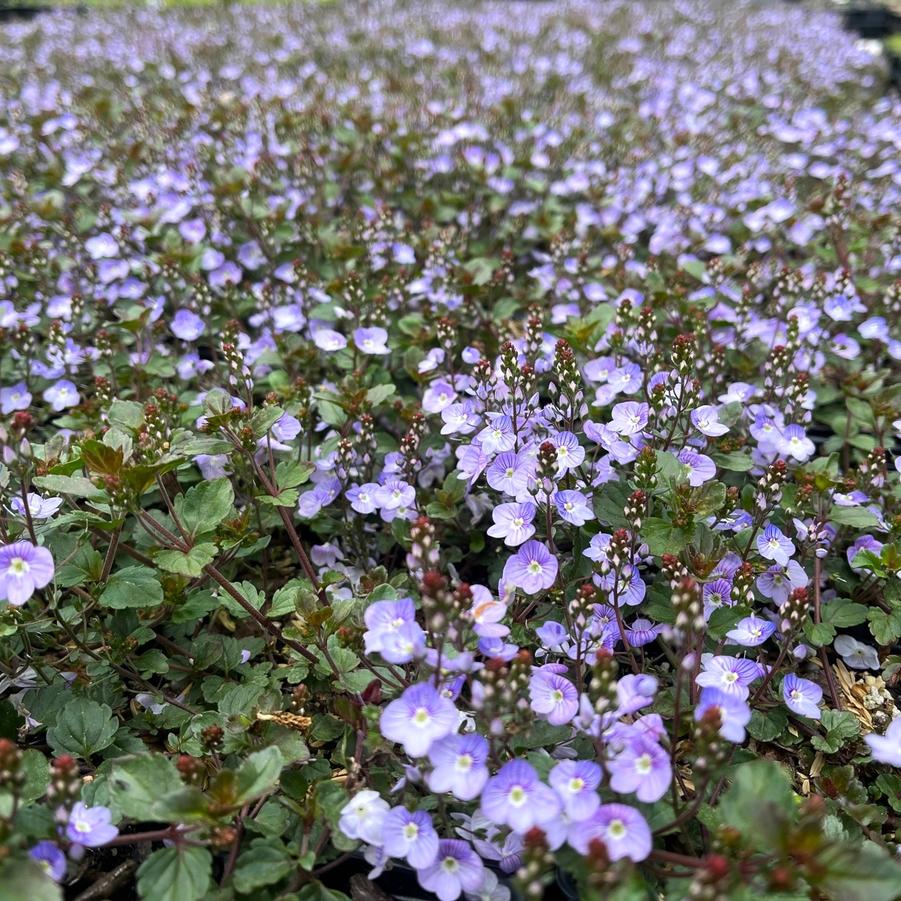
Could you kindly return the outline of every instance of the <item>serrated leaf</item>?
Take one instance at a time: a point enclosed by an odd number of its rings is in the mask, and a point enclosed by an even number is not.
[[[76,697],[67,703],[58,713],[55,724],[48,729],[47,736],[48,743],[57,755],[68,753],[86,760],[111,745],[119,727],[118,720],[113,716],[111,707],[83,697]]]
[[[834,524],[851,526],[856,528],[867,529],[879,526],[879,518],[866,508],[862,507],[832,505],[828,518]]]
[[[176,512],[184,528],[193,536],[213,530],[228,516],[234,511],[234,491],[229,478],[222,477],[203,482],[191,488],[183,495],[176,496],[174,504]]]
[[[207,892],[211,883],[212,856],[206,848],[181,846],[156,850],[142,863],[137,872],[137,886],[142,901],[199,901]]]
[[[280,776],[284,762],[280,749],[273,745],[250,755],[246,758],[237,771],[237,803],[242,804],[255,800],[264,794],[276,785]]]
[[[140,609],[156,607],[163,602],[164,596],[162,586],[153,570],[143,566],[132,566],[115,571],[110,577],[100,597],[100,603],[113,609]]]
[[[194,545],[187,553],[176,550],[167,550],[158,552],[154,558],[155,564],[165,571],[195,578],[201,575],[204,567],[213,562],[216,556],[217,550],[214,544],[206,542]]]
[[[184,785],[173,763],[166,757],[160,754],[142,754],[115,760],[107,780],[111,797],[124,815],[137,820],[153,820],[155,816],[154,808],[162,796],[179,791]]]

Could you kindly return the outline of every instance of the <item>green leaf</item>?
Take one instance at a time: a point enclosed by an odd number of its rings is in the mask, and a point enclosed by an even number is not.
[[[33,481],[36,486],[55,493],[68,495],[98,501],[106,500],[106,494],[94,485],[90,480],[82,476],[51,475],[35,477]]]
[[[732,452],[728,453],[717,453],[711,455],[714,462],[719,468],[729,471],[738,472],[746,472],[753,468],[753,462],[750,456],[740,452]]]
[[[818,623],[814,623],[809,617],[804,623],[803,628],[804,634],[812,644],[818,647],[830,644],[836,636],[836,629],[832,624],[824,622]]]
[[[204,542],[195,545],[186,553],[176,550],[166,550],[158,552],[154,559],[156,564],[165,571],[195,578],[201,575],[205,566],[213,562],[216,556],[217,548],[213,543]]]
[[[29,858],[9,860],[0,865],[0,901],[51,901],[62,901],[63,897],[62,889],[52,880],[42,866]]]
[[[278,495],[274,496],[267,494],[262,494],[257,497],[258,502],[268,506],[295,507],[299,497],[299,492],[294,488],[282,491]]]
[[[383,402],[395,394],[396,389],[393,384],[384,384],[371,387],[366,394],[366,401],[374,407]]]
[[[222,477],[203,482],[189,489],[186,493],[175,498],[175,506],[176,512],[184,528],[193,536],[213,530],[230,514],[234,511],[234,491],[229,478]]]
[[[291,462],[283,461],[276,466],[276,485],[282,491],[296,487],[307,482],[315,470],[315,466],[312,462],[300,461]]]
[[[856,603],[844,598],[839,598],[822,605],[822,620],[831,624],[837,628],[845,628],[861,624],[867,620],[868,608],[862,604]]]
[[[860,724],[854,714],[848,711],[841,711],[826,709],[822,712],[821,724],[827,732],[825,736],[816,735],[811,738],[811,743],[814,748],[825,753],[837,753],[844,745],[848,739],[857,736],[860,731]]]
[[[723,824],[736,828],[742,835],[747,844],[760,849],[772,848],[783,825],[793,815],[795,808],[790,780],[784,769],[773,761],[761,759],[744,763],[737,768],[733,782],[720,801],[719,812]]]
[[[755,709],[747,726],[747,731],[751,736],[759,741],[770,742],[778,738],[784,732],[789,719],[783,710],[776,708],[765,713]]]
[[[207,892],[211,883],[212,856],[206,848],[196,847],[161,848],[151,854],[141,865],[137,872],[137,883],[141,901],[199,901]]]
[[[48,743],[57,755],[67,753],[86,759],[108,747],[112,742],[119,727],[110,707],[82,697],[75,697],[60,710],[55,723],[47,732]]]
[[[45,793],[49,784],[50,773],[48,760],[41,752],[33,749],[23,751],[20,771],[24,776],[24,782],[20,787],[19,792],[20,802],[25,805],[42,797]]]
[[[848,901],[895,901],[898,897],[901,884],[901,865],[880,847],[869,841],[859,844],[845,843],[839,846],[827,847],[817,856],[817,864],[826,867],[826,873],[820,882],[820,886],[828,897]]]
[[[243,894],[251,894],[263,887],[277,883],[294,869],[295,865],[291,858],[281,844],[266,840],[256,839],[239,857],[233,880],[235,888]]]
[[[879,518],[865,507],[849,507],[833,505],[829,514],[829,520],[835,524],[851,526],[857,528],[868,529],[879,525]]]
[[[179,791],[183,786],[182,780],[172,762],[166,757],[160,754],[149,754],[121,758],[114,761],[108,779],[111,800],[115,802],[124,815],[136,820],[154,820],[154,807],[162,796]]]
[[[100,597],[100,603],[113,609],[144,609],[159,606],[164,598],[162,587],[153,570],[143,566],[131,566],[115,571],[110,577]]]
[[[111,404],[108,413],[109,421],[113,424],[132,430],[139,428],[144,421],[144,407],[139,403],[131,401],[125,401],[118,399],[114,399]]]
[[[881,646],[889,646],[901,638],[901,610],[897,609],[888,612],[875,608],[868,611],[869,628],[874,638]]]
[[[693,529],[676,527],[662,518],[652,517],[643,522],[640,534],[642,539],[648,546],[650,553],[656,556],[667,554],[678,555],[691,541],[694,533]]]
[[[237,772],[237,803],[244,804],[257,799],[276,785],[280,776],[283,765],[283,759],[281,751],[275,746],[271,746],[247,756]]]

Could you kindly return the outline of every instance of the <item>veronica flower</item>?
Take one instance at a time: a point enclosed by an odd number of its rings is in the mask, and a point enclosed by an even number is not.
[[[754,647],[762,644],[776,631],[776,624],[767,620],[762,620],[753,614],[739,621],[734,628],[727,633],[726,637],[732,642],[747,647]]]
[[[619,793],[634,793],[641,802],[651,803],[658,800],[666,793],[672,778],[672,765],[668,754],[655,742],[643,737],[636,737],[625,746],[621,752],[605,763],[611,777],[610,788]]]
[[[402,744],[406,753],[412,757],[424,756],[434,741],[446,737],[457,729],[459,722],[459,714],[454,704],[440,693],[429,683],[418,683],[406,688],[400,698],[393,701],[383,710],[380,721],[380,729],[385,738]]]
[[[384,355],[390,353],[387,343],[388,333],[384,328],[380,327],[356,328],[353,334],[354,344],[360,352],[369,355]]]
[[[34,545],[28,541],[22,540],[0,547],[0,601],[5,600],[13,606],[21,606],[31,597],[36,589],[44,588],[52,579],[55,569],[52,556],[46,548]]]
[[[577,437],[571,432],[563,431],[550,436],[549,440],[555,447],[557,451],[556,459],[558,475],[579,467],[585,459],[585,449],[580,445]]]
[[[896,767],[901,767],[901,717],[896,717],[889,725],[884,735],[873,733],[868,734],[864,739],[869,747],[873,760]]]
[[[44,391],[42,396],[45,401],[49,403],[54,412],[60,412],[65,409],[75,406],[80,402],[80,395],[74,383],[65,379],[58,381]]]
[[[111,814],[110,810],[102,806],[89,807],[81,802],[76,802],[68,816],[65,831],[66,836],[72,843],[87,847],[100,847],[110,842],[118,835],[119,831],[117,827],[111,824]]]
[[[819,704],[823,696],[823,691],[816,683],[799,677],[791,672],[784,678],[782,688],[785,704],[795,713],[810,718],[819,720],[821,716]]]
[[[28,492],[27,497],[27,507],[32,520],[42,520],[49,519],[57,513],[63,502],[63,498],[44,498],[33,492]],[[25,517],[26,505],[20,496],[14,496],[10,502],[10,511],[18,516]]]
[[[457,397],[457,393],[453,386],[447,381],[442,378],[433,382],[424,393],[422,403],[423,410],[428,413],[437,413],[441,412],[454,402]]]
[[[513,450],[516,443],[516,436],[514,432],[511,417],[497,413],[488,413],[486,418],[490,421],[476,436],[484,452],[491,455]]]
[[[581,492],[574,490],[562,490],[554,493],[554,500],[558,513],[564,521],[576,526],[582,526],[589,520],[594,519],[594,513],[589,504],[588,497]]]
[[[880,669],[880,664],[878,654],[874,648],[855,639],[848,635],[839,635],[834,641],[833,645],[836,652],[840,655],[847,666],[854,669]]]
[[[616,404],[612,410],[610,428],[618,434],[627,436],[639,433],[647,426],[649,419],[649,413],[650,409],[648,404],[629,401]]]
[[[703,435],[710,437],[718,437],[729,431],[729,427],[718,421],[718,409],[711,405],[704,405],[697,408],[691,412],[690,417],[693,424]]]
[[[678,455],[678,460],[688,471],[689,486],[697,487],[716,477],[716,465],[710,457],[696,452],[688,448],[683,448]]]
[[[44,840],[39,842],[28,851],[31,859],[37,862],[53,881],[58,882],[64,878],[67,866],[66,857],[60,848],[52,841]]]
[[[769,560],[773,560],[783,566],[787,566],[789,559],[795,552],[795,546],[791,540],[785,536],[777,526],[769,524],[757,538],[757,548],[762,557]]]
[[[429,787],[434,792],[439,793],[450,792],[461,801],[471,801],[480,795],[489,775],[486,764],[489,751],[489,745],[485,738],[475,733],[462,735],[454,734],[433,743],[427,753],[434,769],[425,777]]]
[[[616,712],[617,717],[629,715],[653,702],[658,686],[657,679],[653,676],[645,674],[628,674],[618,680],[616,689],[618,706]]]
[[[460,403],[450,404],[441,411],[442,420],[444,424],[441,430],[442,435],[460,434],[467,435],[475,431],[480,422],[480,418],[473,402],[469,400],[465,400]]]
[[[428,866],[434,862],[438,854],[439,840],[429,815],[424,811],[410,811],[401,806],[393,808],[385,817],[382,826],[382,846],[386,854],[392,857],[406,859],[411,866],[418,869]]]
[[[27,391],[26,383],[23,381],[9,387],[0,388],[0,413],[7,415],[14,412],[22,410],[27,410],[32,401],[32,395]]]
[[[652,642],[659,636],[662,631],[663,627],[657,624],[653,624],[650,620],[643,618],[636,618],[626,630],[627,637],[630,645],[634,647],[641,647]]]
[[[549,723],[556,726],[570,722],[578,711],[579,703],[578,693],[573,683],[560,674],[540,669],[533,673],[530,682],[530,696],[532,709],[537,713],[545,715]]]
[[[376,490],[375,497],[378,507],[384,510],[394,510],[410,508],[414,503],[416,497],[415,488],[405,482],[395,479],[390,479]]]
[[[615,803],[601,805],[592,817],[586,821],[577,823],[569,834],[569,844],[583,855],[587,855],[592,841],[599,839],[604,843],[609,859],[614,861],[626,858],[638,863],[647,858],[652,848],[652,836],[650,828],[641,813],[629,806]]]
[[[363,515],[374,512],[378,508],[377,497],[377,493],[381,487],[376,483],[366,483],[362,485],[353,484],[346,492],[346,496],[349,501],[353,510]]]
[[[788,563],[787,567],[773,566],[757,577],[755,584],[763,596],[774,600],[776,604],[780,606],[785,603],[793,590],[807,585],[809,581],[808,576],[798,562],[792,559]]]
[[[498,455],[488,468],[486,474],[486,479],[490,487],[513,497],[519,497],[527,488],[530,480],[534,477],[534,464],[532,460],[522,453],[518,454],[508,451]]]
[[[716,688],[724,693],[745,700],[749,695],[749,685],[762,675],[760,665],[755,661],[737,657],[704,655],[702,662],[703,668],[695,680],[698,686]]]
[[[339,829],[349,838],[359,840],[378,846],[382,846],[382,828],[386,817],[390,809],[388,803],[381,798],[378,792],[370,790],[361,790],[340,810]]]
[[[505,545],[512,547],[517,547],[534,535],[536,530],[532,523],[537,509],[533,503],[507,503],[496,506],[491,513],[494,523],[487,531],[487,535],[498,538],[503,538]]]
[[[339,351],[347,347],[347,338],[339,332],[329,328],[317,328],[313,334],[313,341],[317,348],[327,352],[332,353]]]
[[[520,547],[517,554],[508,559],[503,570],[502,580],[507,587],[519,587],[527,594],[535,594],[544,589],[549,589],[555,583],[558,571],[558,562],[544,544],[534,540],[530,540]]]
[[[779,444],[779,453],[789,456],[799,462],[806,462],[815,452],[815,445],[807,436],[802,426],[795,424],[788,426],[783,430]]]
[[[205,323],[203,319],[195,313],[187,309],[181,309],[176,312],[170,325],[171,330],[176,337],[184,341],[192,342],[197,340],[205,331]]]
[[[444,839],[439,841],[437,856],[434,862],[418,871],[418,880],[422,888],[434,893],[442,901],[454,901],[463,893],[477,893],[483,884],[485,873],[484,865],[479,857],[466,842],[458,839]]]
[[[707,687],[702,689],[694,714],[695,721],[700,721],[708,710],[717,710],[721,722],[719,733],[722,737],[731,742],[740,743],[745,740],[745,728],[751,717],[751,710],[742,698],[728,694],[717,688]]]
[[[555,792],[541,782],[533,766],[524,760],[511,760],[503,766],[497,775],[488,780],[481,797],[481,812],[498,825],[509,825],[514,831],[524,834],[530,829],[552,819],[558,815],[562,805]]]
[[[715,610],[719,609],[724,606],[734,606],[734,601],[731,596],[732,584],[730,580],[723,578],[719,578],[712,582],[704,584],[703,589],[704,617],[707,622]]]
[[[295,417],[285,412],[272,426],[270,430],[275,439],[280,442],[292,441],[301,432],[302,428],[300,421]]]
[[[555,621],[547,621],[535,630],[538,637],[544,647],[550,650],[560,651],[570,638],[569,634],[565,627],[560,623]]]
[[[556,764],[551,771],[548,778],[549,783],[556,792],[562,804],[565,815],[572,821],[582,821],[592,816],[600,805],[600,798],[597,792],[603,774],[600,766],[590,761],[563,760]]]

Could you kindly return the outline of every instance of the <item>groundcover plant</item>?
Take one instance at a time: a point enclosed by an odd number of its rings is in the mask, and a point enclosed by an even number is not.
[[[900,896],[896,832],[901,805],[899,460],[901,102],[884,91],[884,73],[830,15],[786,6],[566,2],[542,5],[387,3],[46,15],[0,31],[0,898],[303,899],[371,898],[350,873],[413,881],[422,897],[503,899],[566,891],[579,898],[823,898],[886,901]]]

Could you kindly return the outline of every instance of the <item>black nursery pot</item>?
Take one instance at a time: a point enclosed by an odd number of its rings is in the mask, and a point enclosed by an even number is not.
[[[898,31],[901,24],[901,18],[888,9],[880,6],[864,7],[849,8],[845,13],[844,18],[846,28],[856,32],[865,39],[875,39],[887,37]]]
[[[20,5],[10,5],[0,2],[0,22],[30,19],[34,17],[40,13],[49,11],[51,7]]]

